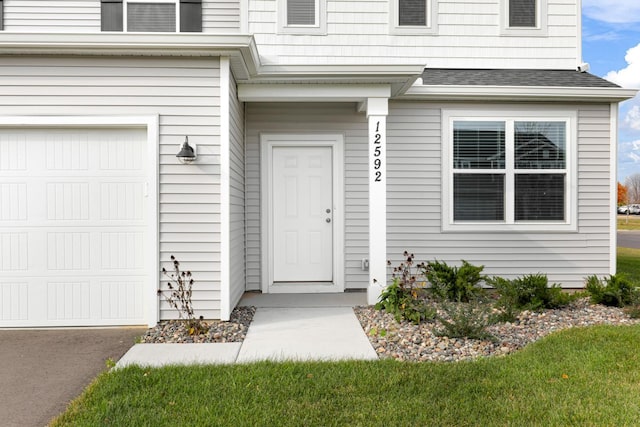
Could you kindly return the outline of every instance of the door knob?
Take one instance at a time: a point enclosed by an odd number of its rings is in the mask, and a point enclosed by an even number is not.
[[[326,213],[331,213],[331,209],[326,209]]]
[[[329,223],[331,222],[331,219],[330,218],[326,218],[326,222]]]

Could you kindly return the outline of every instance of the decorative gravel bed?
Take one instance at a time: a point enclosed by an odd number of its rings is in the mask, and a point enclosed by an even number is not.
[[[388,358],[405,361],[456,361],[509,354],[555,331],[572,327],[600,324],[627,325],[640,323],[640,319],[631,319],[619,308],[590,304],[587,297],[576,301],[566,308],[539,312],[521,312],[516,322],[495,324],[488,328],[488,332],[495,337],[496,341],[453,338],[435,336],[434,330],[438,327],[435,322],[428,322],[418,325],[407,322],[398,323],[392,315],[371,306],[356,307],[354,311],[371,343],[381,359]],[[210,327],[206,334],[190,336],[183,321],[162,321],[155,327],[148,330],[141,338],[142,343],[209,343],[242,342],[255,313],[256,307],[237,307],[232,313],[229,322],[215,321],[204,322]]]
[[[355,308],[355,313],[370,341],[380,358],[392,358],[405,361],[454,361],[474,359],[480,357],[503,355],[513,352],[555,331],[572,327],[600,324],[627,325],[640,323],[640,319],[632,319],[618,308],[590,304],[587,298],[576,301],[564,309],[548,310],[541,312],[522,312],[515,322],[495,324],[488,328],[488,332],[495,337],[496,341],[483,341],[468,339],[458,339],[436,336],[433,330],[437,327],[434,321],[417,325],[408,322],[397,323],[393,316],[383,311],[376,310],[371,306]]]
[[[256,311],[256,307],[236,307],[231,314],[229,321],[208,321],[204,322],[209,328],[207,334],[195,335],[189,335],[186,327],[185,322],[176,320],[160,322],[156,327],[149,329],[141,338],[141,342],[146,343],[210,343],[241,342],[245,339],[246,333]]]

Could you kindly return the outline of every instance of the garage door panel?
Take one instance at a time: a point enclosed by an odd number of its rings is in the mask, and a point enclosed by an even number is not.
[[[6,183],[7,182],[0,184],[0,224],[4,221],[18,221],[27,219],[27,184],[24,182],[18,182]]]
[[[5,171],[25,170],[27,167],[27,149],[24,135],[8,134],[0,134],[0,152],[3,154],[0,157],[0,172]]]
[[[115,231],[113,232],[104,232],[100,233],[101,261],[100,267],[105,270],[142,270],[145,264],[144,253],[144,232],[121,232]]]
[[[142,220],[144,215],[144,199],[145,187],[144,183],[126,182],[103,182],[100,186],[100,219],[107,221],[119,221]]]
[[[47,282],[47,321],[58,321],[62,320],[71,321],[88,321],[91,317],[91,304],[93,299],[91,293],[91,285],[89,280],[74,280]]]
[[[48,270],[73,270],[82,271],[91,269],[90,255],[91,255],[90,233],[84,232],[58,231],[60,232],[47,232],[47,248],[46,257]]]
[[[149,282],[146,278],[147,254],[144,248],[147,242],[146,203],[146,131],[139,129],[76,129],[5,130],[0,130],[0,276],[0,326],[81,326],[139,324],[144,323],[144,294]]]
[[[26,321],[28,318],[28,282],[15,282],[0,282],[0,320],[7,321]]]
[[[0,272],[8,272],[17,271],[22,272],[28,270],[28,233],[24,232],[0,232]]]

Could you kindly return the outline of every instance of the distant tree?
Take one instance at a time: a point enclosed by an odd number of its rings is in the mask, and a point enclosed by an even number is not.
[[[627,203],[627,187],[619,182],[617,184],[617,203],[619,206]]]
[[[627,190],[628,202],[631,204],[635,204],[640,202],[640,173],[635,173],[635,174],[628,176],[625,181],[625,185]]]

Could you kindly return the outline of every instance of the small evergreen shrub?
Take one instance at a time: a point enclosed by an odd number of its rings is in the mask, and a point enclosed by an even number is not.
[[[512,281],[496,276],[497,277],[488,278],[486,283],[494,288],[498,297],[495,303],[495,307],[498,309],[498,313],[493,315],[496,322],[514,322],[521,309],[519,305],[519,294],[516,286],[514,286]]]
[[[546,275],[540,274],[529,274],[512,280],[496,277],[487,279],[487,283],[495,288],[498,295],[498,299],[495,306],[500,309],[505,321],[513,321],[520,310],[529,310],[536,311],[546,309],[552,309],[564,307],[576,299],[579,295],[572,295],[564,292],[558,284],[548,285],[548,279]]]
[[[612,275],[607,278],[601,279],[594,275],[587,277],[586,282],[586,291],[589,293],[591,302],[595,304],[600,304],[608,306],[621,307],[632,305],[636,301],[640,301],[640,290],[637,285],[633,283],[620,273],[616,275]]]
[[[467,338],[481,340],[494,340],[495,338],[487,331],[487,327],[492,323],[491,306],[480,299],[475,299],[469,302],[454,302],[443,300],[439,306],[445,315],[437,315],[436,320],[440,323],[441,328],[434,330],[435,334],[439,336],[446,336],[452,338]]]
[[[428,263],[424,268],[424,275],[431,285],[430,290],[434,296],[442,300],[446,300],[456,302],[469,302],[482,295],[483,290],[480,286],[480,282],[485,279],[481,272],[485,266],[475,266],[463,260],[460,267],[447,265],[446,262],[441,262],[436,260]]]
[[[419,264],[414,267],[414,255],[404,251],[405,261],[393,268],[391,284],[384,289],[375,308],[379,310],[383,309],[387,312],[392,314],[398,323],[404,319],[416,324],[435,318],[435,309],[428,306],[424,288],[425,284],[425,280],[422,272],[425,268],[424,264]]]

